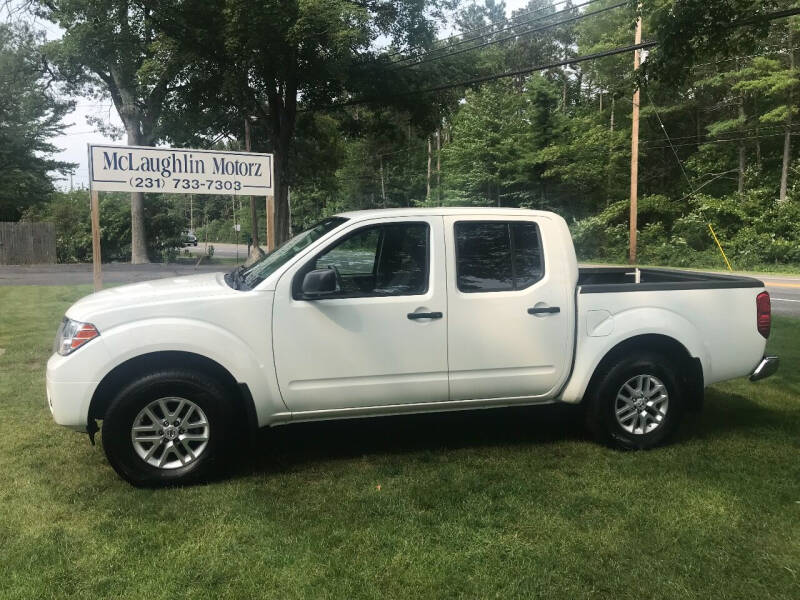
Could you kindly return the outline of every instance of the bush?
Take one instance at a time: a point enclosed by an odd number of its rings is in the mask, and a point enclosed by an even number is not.
[[[742,194],[734,194],[720,198],[699,195],[684,205],[663,196],[647,196],[640,201],[638,251],[639,263],[691,267],[725,268],[725,263],[708,228],[710,222],[729,259],[735,268],[769,268],[784,266],[800,266],[800,205],[793,201],[778,204],[768,189],[754,189]],[[576,221],[571,228],[579,259],[622,262],[628,254],[628,202],[622,201],[613,204],[597,215]]]
[[[83,190],[63,193],[55,193],[45,202],[27,211],[22,219],[33,221],[49,221],[55,223],[57,260],[63,263],[92,262],[92,244],[89,191]],[[100,200],[101,254],[104,262],[129,261],[131,255],[130,198],[127,194],[105,193]],[[182,217],[174,211],[165,197],[158,195],[146,195],[145,200],[145,218],[147,225],[147,245],[149,258],[154,261],[163,261],[174,259],[176,249],[181,247]]]

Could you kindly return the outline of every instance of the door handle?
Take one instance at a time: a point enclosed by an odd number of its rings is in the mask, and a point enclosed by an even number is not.
[[[422,312],[414,313],[408,313],[407,317],[411,320],[424,319],[439,319],[443,317],[443,312]]]
[[[540,314],[551,314],[560,313],[560,307],[554,306],[556,307],[536,307],[527,309],[528,314],[533,314],[531,315]]]

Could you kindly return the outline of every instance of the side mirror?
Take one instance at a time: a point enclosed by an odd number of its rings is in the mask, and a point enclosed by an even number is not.
[[[312,299],[326,296],[337,292],[337,281],[335,269],[330,268],[320,269],[311,271],[305,274],[302,284],[301,292],[306,299]]]

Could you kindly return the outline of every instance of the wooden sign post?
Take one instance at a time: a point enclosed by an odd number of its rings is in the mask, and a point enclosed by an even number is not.
[[[91,219],[92,241],[93,274],[94,290],[96,292],[102,290],[102,267],[100,238],[99,215],[99,192],[95,190],[91,190]]]
[[[263,195],[268,196],[268,228],[270,221],[269,199],[273,193],[273,158],[271,154],[130,146],[96,145],[90,144],[88,148],[90,177],[93,273],[95,291],[102,289],[102,276],[98,192],[105,191],[194,194],[244,196]],[[274,234],[271,243],[274,249]]]
[[[266,198],[266,238],[267,252],[269,253],[275,250],[275,225],[274,202],[274,196],[268,195]]]

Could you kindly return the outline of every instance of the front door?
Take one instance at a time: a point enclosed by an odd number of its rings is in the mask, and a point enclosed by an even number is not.
[[[283,274],[276,287],[273,314],[273,348],[278,379],[283,398],[291,412],[332,411],[365,407],[446,401],[448,396],[445,260],[442,217],[411,217],[354,223],[313,257]],[[334,268],[337,273],[337,291],[328,297],[306,301],[299,292],[303,275],[312,269]]]
[[[573,341],[574,313],[573,284],[560,248],[547,248],[546,239],[562,240],[561,235],[542,236],[550,225],[545,217],[503,217],[466,216],[444,218],[447,248],[455,250],[448,257],[448,297],[450,396],[452,400],[549,397],[563,381],[570,366]]]

